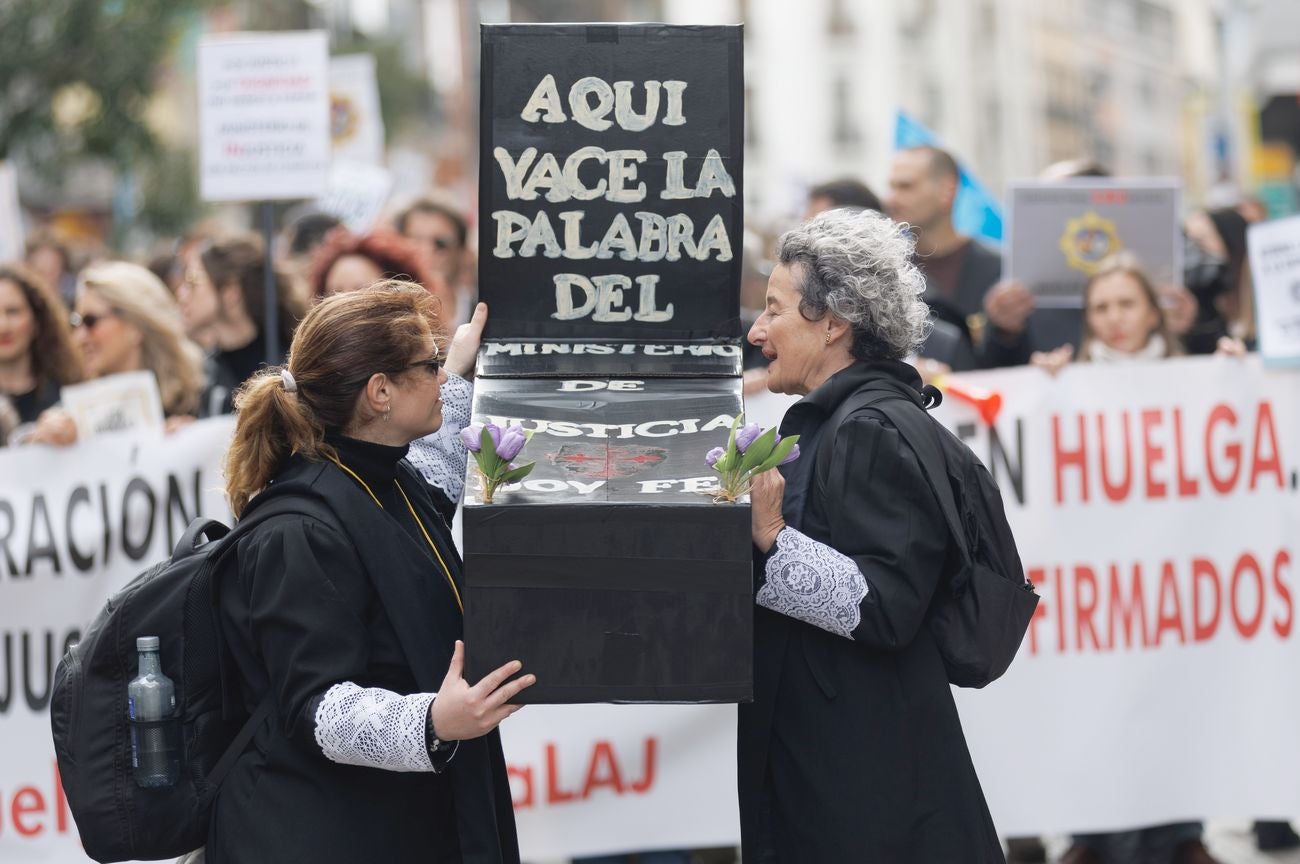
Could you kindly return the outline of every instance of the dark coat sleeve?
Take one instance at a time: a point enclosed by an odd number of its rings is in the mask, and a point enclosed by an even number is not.
[[[366,581],[362,565],[344,535],[318,521],[297,515],[273,518],[242,542],[239,551],[239,577],[248,605],[248,627],[253,647],[264,663],[282,729],[290,737],[314,745],[314,717],[316,701],[332,686],[345,681],[364,681],[370,652],[363,615],[367,604]]]
[[[914,454],[895,428],[869,410],[848,418],[836,431],[824,505],[830,528],[830,546],[854,561],[866,579],[868,590],[860,605],[861,618],[851,637],[878,649],[892,651],[907,647],[922,624],[944,568],[948,547],[948,531],[939,505]]]

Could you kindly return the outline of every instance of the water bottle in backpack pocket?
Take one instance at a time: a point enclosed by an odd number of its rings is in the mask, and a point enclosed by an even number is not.
[[[138,675],[128,685],[128,716],[130,723],[133,772],[137,786],[145,788],[173,786],[179,778],[181,758],[180,721],[176,713],[175,689],[172,680],[162,672],[159,654],[159,638],[155,636],[137,637]]]

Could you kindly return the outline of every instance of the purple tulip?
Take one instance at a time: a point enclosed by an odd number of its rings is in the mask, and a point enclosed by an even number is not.
[[[706,454],[705,460],[708,465],[712,467],[725,455],[725,450],[721,447],[715,447]]]
[[[502,429],[495,424],[491,423],[487,423],[485,427],[494,445],[494,449],[498,449],[501,442],[502,433]]]
[[[735,442],[738,451],[743,454],[747,449],[762,433],[761,427],[756,423],[747,423],[737,431]]]
[[[800,449],[798,444],[796,443],[789,453],[778,465],[784,465],[792,462],[799,458],[800,454]]]
[[[481,448],[481,436],[482,424],[471,424],[460,431],[459,436],[462,442],[467,449],[472,452],[479,452]]]
[[[517,456],[527,441],[527,437],[521,426],[510,426],[502,433],[496,448],[498,457],[508,462]]]

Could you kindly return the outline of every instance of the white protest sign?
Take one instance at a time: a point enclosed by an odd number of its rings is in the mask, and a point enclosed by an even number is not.
[[[198,92],[201,151],[200,181],[202,199],[209,201],[260,201],[313,198],[324,192],[330,157],[328,47],[327,34],[321,30],[291,33],[240,33],[203,37],[198,48]]]
[[[390,195],[393,185],[393,174],[381,166],[347,159],[336,159],[331,163],[326,194],[315,202],[315,207],[340,219],[351,232],[359,234],[366,233],[377,221]]]
[[[1254,294],[1260,352],[1266,363],[1300,365],[1300,215],[1288,218],[1249,226],[1247,237]]]
[[[370,53],[332,57],[329,64],[329,109],[331,142],[333,158],[379,166],[384,162],[384,132],[374,58]]]
[[[23,257],[25,238],[21,218],[16,173],[12,165],[5,161],[0,161],[0,260],[15,260]]]
[[[83,440],[106,433],[150,430],[161,433],[164,423],[164,414],[156,378],[151,371],[137,371],[111,375],[82,383],[61,387],[60,395],[61,406],[71,414],[76,424],[79,438]]]

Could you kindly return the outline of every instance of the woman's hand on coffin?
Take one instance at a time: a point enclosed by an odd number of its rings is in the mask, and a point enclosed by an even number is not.
[[[511,661],[488,674],[472,687],[464,678],[464,642],[457,640],[451,662],[443,683],[430,708],[435,736],[444,741],[463,740],[479,737],[491,731],[522,706],[507,704],[510,699],[535,682],[535,676],[530,674],[506,681],[522,669],[520,661]]]
[[[752,535],[754,544],[764,553],[768,552],[776,541],[777,536],[785,527],[782,511],[785,481],[779,470],[772,469],[762,473],[753,478],[750,493]]]
[[[487,303],[479,302],[470,321],[457,327],[446,355],[446,368],[448,372],[466,379],[472,379],[476,360],[484,327],[488,316]]]

